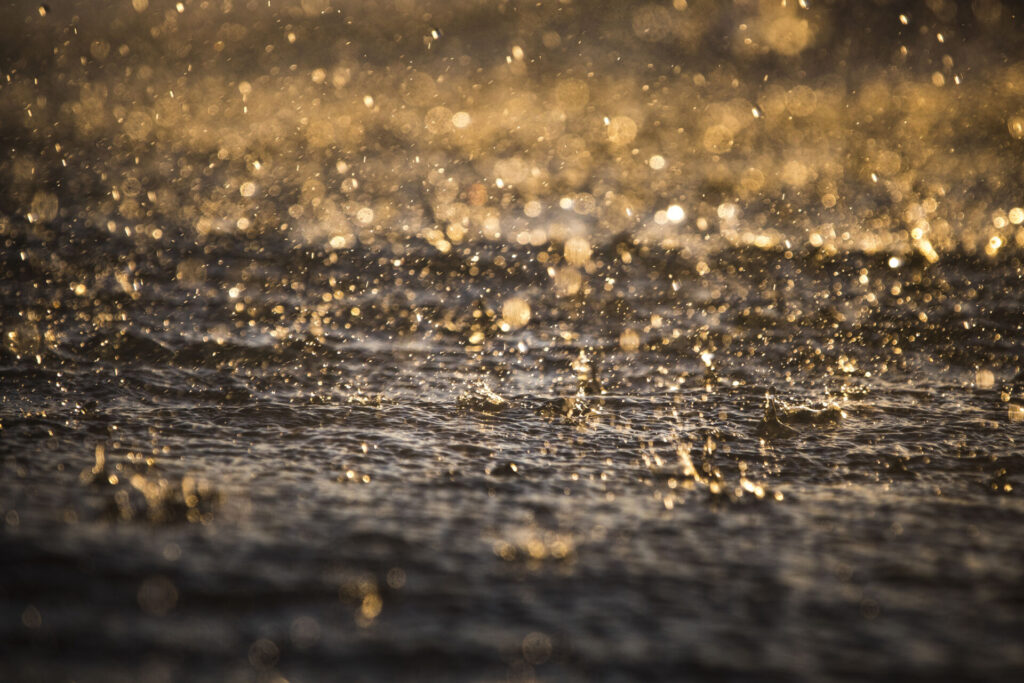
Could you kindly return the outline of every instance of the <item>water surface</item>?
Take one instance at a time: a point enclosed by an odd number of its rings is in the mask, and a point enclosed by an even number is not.
[[[138,0],[94,13],[82,3],[6,7],[0,90],[0,323],[0,677],[15,680],[915,680],[1015,680],[1024,670],[1024,504],[1024,425],[1021,147],[1024,128],[1020,19],[1009,3],[677,3],[653,4],[392,3],[385,12],[343,3],[176,3]]]

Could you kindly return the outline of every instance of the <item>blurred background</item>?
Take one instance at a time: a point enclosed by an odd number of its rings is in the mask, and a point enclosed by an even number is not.
[[[763,247],[787,238],[835,249],[916,250],[930,260],[952,247],[978,250],[1023,241],[1024,37],[1020,12],[1000,0],[889,2],[786,0],[631,2],[382,1],[126,0],[117,2],[5,3],[0,12],[4,35],[0,50],[0,204],[5,220],[84,222],[154,240],[223,232],[251,235],[281,230],[297,241],[334,248],[417,237],[441,246],[501,237],[538,244],[580,232],[599,236],[627,231],[639,238],[677,247],[692,236]]]

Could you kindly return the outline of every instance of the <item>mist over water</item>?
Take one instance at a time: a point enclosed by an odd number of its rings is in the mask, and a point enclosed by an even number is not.
[[[1019,9],[998,0],[904,2],[418,2],[8,2],[0,12],[0,679],[23,680],[1016,680],[1024,671],[1024,503],[1022,328],[1024,321],[1024,37]]]

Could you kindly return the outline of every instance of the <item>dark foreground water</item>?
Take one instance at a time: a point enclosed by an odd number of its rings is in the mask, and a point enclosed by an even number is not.
[[[1023,668],[1024,549],[1019,531],[1024,520],[1024,386],[1013,380],[1024,304],[1017,257],[992,261],[963,256],[891,267],[885,257],[733,250],[719,254],[703,277],[685,255],[619,243],[594,252],[579,294],[561,296],[537,262],[539,249],[479,246],[467,258],[413,246],[404,254],[259,250],[231,240],[208,246],[201,282],[179,276],[187,257],[171,248],[149,253],[102,233],[82,231],[77,239],[21,240],[7,254],[4,298],[25,311],[2,356],[3,667],[13,679],[219,679],[276,673],[292,679],[464,678],[641,679],[685,677],[753,680],[805,678],[1010,679]],[[503,331],[516,312],[510,300],[531,302],[528,324]],[[766,392],[790,404],[766,422]],[[27,322],[42,304],[51,310],[45,321]]]
[[[100,10],[76,2],[1,7],[0,144],[0,681],[491,680],[1021,680],[1024,670],[1024,215],[1024,80],[1019,17],[1010,3],[533,3],[330,3],[171,3],[137,0]]]

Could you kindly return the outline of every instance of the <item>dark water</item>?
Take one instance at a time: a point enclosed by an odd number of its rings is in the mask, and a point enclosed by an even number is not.
[[[1019,15],[1008,2],[863,3],[485,4],[187,3],[137,2],[89,13],[83,2],[5,7],[0,176],[0,680],[1017,680],[1024,672],[1024,377],[1024,199],[1021,170],[1024,107]]]

